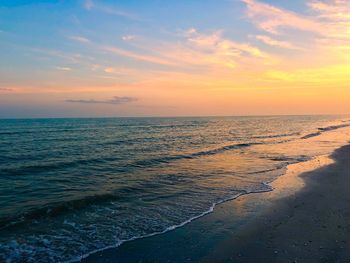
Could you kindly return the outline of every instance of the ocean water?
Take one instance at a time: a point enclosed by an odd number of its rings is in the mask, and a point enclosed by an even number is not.
[[[350,140],[350,118],[345,116],[275,116],[271,117],[214,117],[192,118],[133,118],[0,120],[0,262],[68,262],[80,259],[95,251],[117,246],[126,241],[162,233],[183,225],[212,211],[217,204],[247,194],[272,190],[268,183],[284,173],[288,164],[306,161],[316,156],[329,153]]]

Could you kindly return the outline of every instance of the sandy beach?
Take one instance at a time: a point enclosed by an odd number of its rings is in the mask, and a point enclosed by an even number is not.
[[[280,177],[271,184],[275,191],[242,196],[237,199],[223,204],[217,207],[214,212],[183,227],[167,233],[160,235],[125,243],[118,248],[106,250],[89,256],[83,262],[251,262],[305,262],[349,262],[350,258],[349,248],[350,214],[348,207],[350,200],[348,189],[350,188],[349,171],[350,146],[344,146],[333,153],[330,157],[322,156],[307,162],[290,165],[286,174]]]

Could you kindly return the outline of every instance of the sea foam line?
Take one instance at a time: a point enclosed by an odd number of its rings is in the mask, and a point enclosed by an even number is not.
[[[213,212],[216,206],[229,201],[236,199],[241,196],[249,194],[269,192],[274,190],[270,185],[270,182],[268,183],[263,182],[262,185],[267,186],[266,190],[260,189],[262,190],[246,191],[242,191],[242,192],[221,200],[212,204],[209,209],[196,216],[193,217],[179,224],[168,227],[165,230],[151,233],[146,235],[142,235],[136,236],[126,239],[121,240],[116,244],[97,249],[67,261],[63,262],[68,263],[78,262],[88,257],[93,254],[109,249],[116,248],[127,242],[150,237],[163,234],[176,229],[184,226],[189,223],[202,217]]]

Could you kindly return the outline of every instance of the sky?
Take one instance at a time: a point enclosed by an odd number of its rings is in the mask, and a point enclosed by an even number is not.
[[[350,114],[350,0],[181,0],[175,1],[153,0],[0,0],[0,118],[55,117],[168,116],[259,115],[310,114]]]

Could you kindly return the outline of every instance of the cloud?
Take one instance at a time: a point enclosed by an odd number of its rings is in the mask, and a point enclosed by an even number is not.
[[[256,35],[255,38],[260,41],[268,45],[273,46],[290,49],[301,49],[286,41],[282,41],[276,40],[268,36],[264,35]]]
[[[323,29],[321,29],[319,24],[311,19],[290,11],[279,8],[269,4],[264,3],[254,0],[242,0],[247,6],[247,16],[261,29],[270,33],[275,34],[280,34],[282,29],[288,28],[292,28],[304,31],[318,32]]]
[[[205,47],[212,47],[216,45],[221,41],[222,37],[222,30],[220,30],[216,31],[211,34],[203,34],[199,33],[196,29],[192,28],[188,30],[187,30],[185,34],[185,37],[186,35],[188,41],[198,46]]]
[[[117,55],[128,57],[135,60],[148,62],[150,63],[164,65],[174,65],[174,63],[168,60],[158,56],[146,55],[130,51],[124,49],[116,48],[118,47],[104,46],[106,47],[102,47],[102,49],[111,53]]]
[[[346,0],[333,0],[325,1],[311,0],[307,2],[307,6],[311,9],[318,21],[320,21],[321,26],[321,30],[324,34],[327,37],[343,38],[348,39],[350,38],[350,1]]]
[[[135,36],[133,35],[124,35],[126,36],[122,36],[122,40],[125,41],[129,41],[135,39]]]
[[[205,51],[209,53],[215,54],[222,57],[234,57],[247,56],[260,57],[265,57],[268,55],[258,48],[253,46],[248,43],[242,43],[231,40],[223,37],[223,31],[221,30],[216,31],[210,34],[202,34],[193,29],[189,30],[191,31],[187,31],[187,41],[191,46],[194,49]]]
[[[216,67],[220,67],[232,69],[236,67],[240,60],[249,59],[253,58],[258,60],[269,58],[269,55],[258,48],[248,43],[237,42],[224,37],[222,29],[209,33],[200,33],[194,27],[176,34],[181,38],[176,42],[162,42],[149,39],[138,38],[130,43],[134,48],[141,49],[144,53],[153,55],[145,55],[110,47],[106,50],[116,54],[129,57],[133,59],[146,61],[151,63],[179,67],[185,70],[192,70],[196,69],[201,70]]]
[[[84,55],[83,57],[81,54],[77,53],[68,53],[64,51],[59,50],[47,49],[34,48],[29,50],[32,52],[37,53],[41,55],[53,57],[55,57],[66,60],[68,64],[69,63],[75,63],[73,64],[82,63],[80,62],[84,59],[88,59],[91,60],[91,57]]]
[[[246,14],[257,27],[272,34],[283,34],[288,29],[296,29],[302,31],[311,32],[328,38],[337,37],[350,38],[350,31],[349,27],[350,23],[350,2],[347,0],[331,0],[327,1],[311,0],[305,1],[307,11],[308,15],[303,15],[287,10],[256,0],[240,0],[246,4],[247,8]]]
[[[137,98],[133,97],[124,96],[122,97],[116,96],[111,99],[107,100],[103,100],[87,99],[81,99],[77,100],[71,99],[66,100],[66,102],[74,103],[89,104],[106,104],[117,105],[130,103],[138,100]]]
[[[80,36],[70,36],[69,38],[72,40],[82,43],[90,43],[90,40],[84,37]]]
[[[319,13],[319,18],[324,18],[341,21],[344,20],[349,20],[350,16],[350,2],[347,0],[335,0],[324,2],[326,1],[312,0],[307,3],[308,6],[313,10]]]
[[[63,67],[57,66],[56,68],[57,70],[66,71],[70,71],[73,70],[69,67]]]
[[[268,54],[257,47],[253,46],[249,43],[236,42],[228,38],[223,37],[223,30],[218,30],[208,33],[202,33],[193,27],[176,35],[181,38],[177,42],[161,41],[154,39],[150,39],[128,35],[122,36],[122,40],[126,41],[129,46],[125,48],[121,48],[117,46],[108,45],[91,42],[83,37],[78,36],[70,37],[72,39],[80,42],[84,44],[89,44],[89,47],[114,55],[128,58],[132,60],[163,66],[172,67],[172,70],[177,69],[182,71],[187,70],[193,70],[216,67],[222,67],[231,69],[236,67],[240,59],[248,60],[252,58],[261,60],[269,58]],[[119,73],[114,68],[107,67],[103,68],[106,73]],[[270,63],[267,59],[264,63]]]
[[[123,75],[128,75],[132,73],[135,73],[135,71],[131,69],[122,67],[106,67],[102,70],[105,72],[110,74]]]
[[[92,0],[86,0],[84,3],[84,8],[87,10],[97,10],[97,11],[112,15],[118,16],[134,20],[139,20],[139,18],[137,15],[127,12],[114,8],[105,5],[97,4]]]
[[[4,88],[0,87],[0,91],[13,91],[13,89],[9,88]]]
[[[107,73],[115,73],[119,74],[121,72],[117,69],[112,67],[108,67],[103,70]]]
[[[216,31],[210,34],[203,34],[194,29],[190,29],[185,34],[187,43],[186,44],[193,50],[200,52],[200,57],[202,57],[207,64],[210,63],[227,67],[231,68],[238,62],[243,58],[261,58],[267,58],[270,56],[258,48],[248,43],[237,42],[227,38],[223,37],[223,31],[221,30]]]

